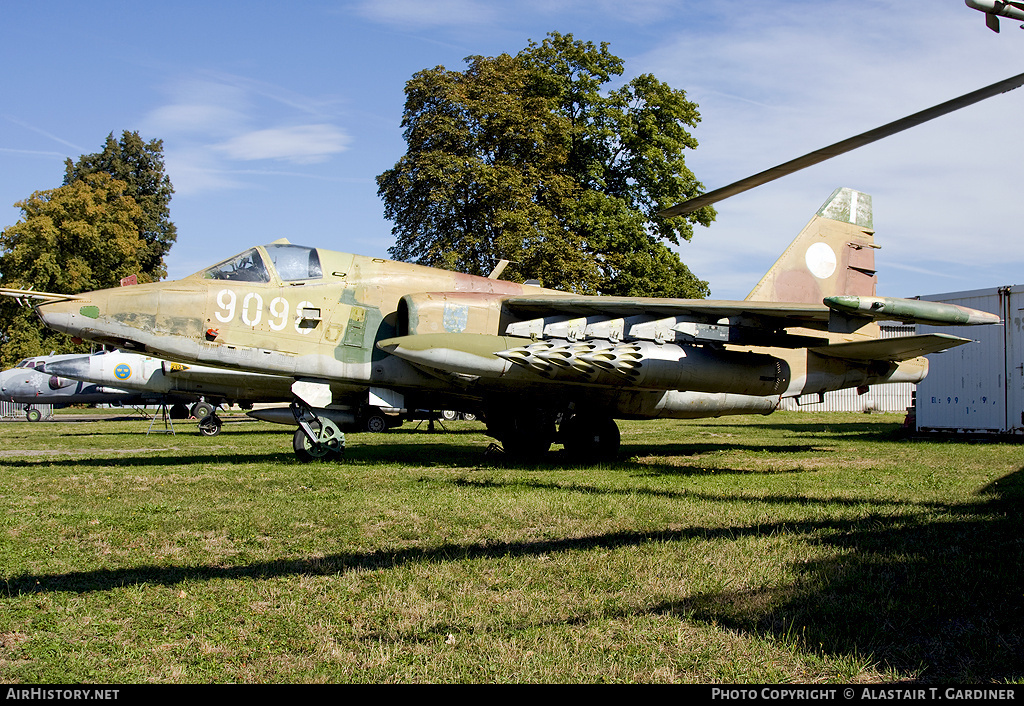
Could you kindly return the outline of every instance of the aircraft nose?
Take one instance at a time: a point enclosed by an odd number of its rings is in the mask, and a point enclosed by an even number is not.
[[[85,308],[79,301],[60,301],[36,305],[36,311],[38,316],[48,328],[64,332],[74,336],[80,333],[83,325],[81,320],[85,319],[81,312]]]
[[[22,398],[26,396],[34,396],[37,391],[30,380],[26,379],[26,374],[33,372],[23,369],[11,369],[0,373],[0,393],[5,401],[15,401],[15,398]]]
[[[83,357],[81,358],[74,358],[47,363],[45,367],[46,372],[62,378],[81,379],[81,376],[89,374],[89,362],[88,358]]]

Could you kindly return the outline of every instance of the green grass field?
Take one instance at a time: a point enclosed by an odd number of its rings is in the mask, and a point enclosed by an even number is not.
[[[289,428],[250,421],[228,421],[220,437],[200,437],[193,423],[177,423],[177,435],[146,434],[147,420],[0,424],[0,683],[411,682],[957,682],[1024,682],[1024,525],[1024,445],[906,440],[900,433],[901,416],[783,413],[767,417],[624,423],[621,462],[592,468],[575,465],[557,450],[544,465],[510,465],[491,452],[481,424],[460,422],[434,434],[408,426],[382,435],[350,435],[344,462],[301,464],[293,459]]]

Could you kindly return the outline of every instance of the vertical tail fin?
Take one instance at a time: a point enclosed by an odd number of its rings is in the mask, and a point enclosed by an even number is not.
[[[874,253],[875,248],[871,196],[848,188],[840,188],[835,191],[746,298],[750,301],[768,301],[814,303],[820,304],[824,297],[845,294],[873,296],[876,283]]]

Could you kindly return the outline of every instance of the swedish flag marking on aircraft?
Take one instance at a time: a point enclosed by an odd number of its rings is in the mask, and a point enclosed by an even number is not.
[[[128,379],[131,375],[131,368],[128,364],[122,363],[115,367],[114,373],[118,380],[124,380]]]

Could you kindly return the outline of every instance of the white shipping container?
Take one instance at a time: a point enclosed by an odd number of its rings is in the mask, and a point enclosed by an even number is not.
[[[956,304],[997,314],[1003,319],[1003,325],[946,327],[918,326],[919,333],[947,333],[976,341],[929,356],[930,365],[928,377],[918,386],[916,401],[916,422],[918,430],[925,431],[1006,434],[1024,434],[1024,338],[1021,321],[1024,304],[1024,286],[1015,286],[924,296],[922,300]]]

